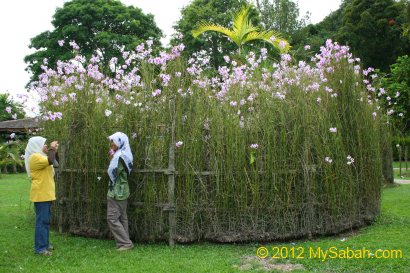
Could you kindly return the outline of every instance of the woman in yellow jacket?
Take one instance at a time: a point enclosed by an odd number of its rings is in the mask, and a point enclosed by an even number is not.
[[[49,232],[51,213],[51,201],[56,200],[55,191],[54,170],[52,165],[55,160],[56,154],[58,147],[58,141],[53,141],[50,145],[50,150],[46,144],[46,139],[40,136],[36,136],[29,139],[25,152],[25,165],[27,173],[31,180],[30,200],[34,203],[36,215],[35,232],[35,240],[34,249],[36,254],[50,256],[51,254],[52,247],[49,242]]]

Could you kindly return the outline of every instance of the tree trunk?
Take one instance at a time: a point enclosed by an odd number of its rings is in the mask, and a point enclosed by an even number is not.
[[[393,153],[391,145],[384,145],[382,152],[382,159],[383,177],[385,182],[388,183],[394,183],[393,168]]]

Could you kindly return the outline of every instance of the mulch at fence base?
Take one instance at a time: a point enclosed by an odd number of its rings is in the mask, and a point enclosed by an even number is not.
[[[211,232],[202,235],[196,235],[194,234],[188,235],[180,233],[175,234],[174,239],[176,243],[190,243],[202,241],[208,241],[218,243],[239,243],[260,242],[287,241],[306,238],[311,239],[322,236],[336,235],[345,232],[350,232],[358,228],[371,224],[376,215],[371,215],[367,214],[360,220],[352,222],[347,219],[341,220],[337,223],[333,223],[327,227],[323,227],[315,231],[301,230],[294,232],[285,233],[269,232],[260,232],[256,231],[240,232],[227,231]],[[68,233],[75,235],[101,239],[106,238],[113,238],[107,226],[104,226],[100,229],[87,226],[83,224],[80,226],[72,225],[68,227]],[[167,241],[169,234],[166,232],[154,235],[149,233],[139,234],[138,239],[135,235],[135,227],[130,225],[131,236],[134,241],[148,242],[161,241]]]

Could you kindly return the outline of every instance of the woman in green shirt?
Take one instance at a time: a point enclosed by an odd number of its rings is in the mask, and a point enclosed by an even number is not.
[[[109,136],[111,143],[111,149],[109,154],[110,162],[108,169],[108,174],[110,178],[109,183],[109,187],[107,195],[107,217],[108,225],[113,235],[116,242],[117,250],[122,251],[128,250],[133,248],[133,244],[129,237],[127,211],[127,200],[130,194],[128,182],[128,177],[131,172],[133,165],[133,156],[130,149],[128,137],[121,131]]]

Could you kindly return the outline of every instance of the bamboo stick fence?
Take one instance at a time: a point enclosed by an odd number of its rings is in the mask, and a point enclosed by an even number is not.
[[[354,178],[346,180],[340,177],[340,195],[336,186],[325,182],[325,171],[322,167],[312,163],[312,147],[306,146],[300,148],[302,157],[299,167],[286,169],[268,169],[263,163],[257,171],[250,172],[246,168],[242,170],[232,170],[232,176],[226,176],[216,168],[211,169],[212,162],[208,151],[207,160],[204,164],[205,170],[179,171],[175,168],[178,157],[175,150],[176,121],[175,104],[171,104],[172,116],[168,125],[160,124],[160,131],[168,133],[165,143],[168,147],[168,165],[164,167],[157,165],[152,168],[134,170],[130,178],[131,195],[128,210],[131,237],[137,241],[151,241],[166,240],[171,245],[203,240],[223,242],[269,241],[305,237],[311,238],[316,235],[333,234],[370,223],[379,212],[380,191],[376,183],[369,183],[363,175],[356,174]],[[56,178],[58,201],[54,209],[54,224],[59,231],[100,238],[110,236],[105,220],[105,194],[107,177],[105,169],[90,168],[88,165],[83,168],[72,168],[66,164],[67,152],[70,148],[70,143],[60,146],[60,165]],[[221,182],[232,186],[231,195],[219,197],[215,187]],[[184,191],[193,191],[194,198],[183,199]],[[367,150],[368,155],[379,154],[377,148]],[[248,200],[243,201],[234,196],[241,196]],[[187,183],[193,183],[190,187],[183,187]],[[94,196],[87,196],[87,192],[93,192]],[[144,191],[152,192],[149,198]],[[233,183],[224,183],[233,178]],[[377,165],[374,170],[380,170]],[[238,182],[242,180],[243,186]],[[259,160],[264,160],[262,155]]]

